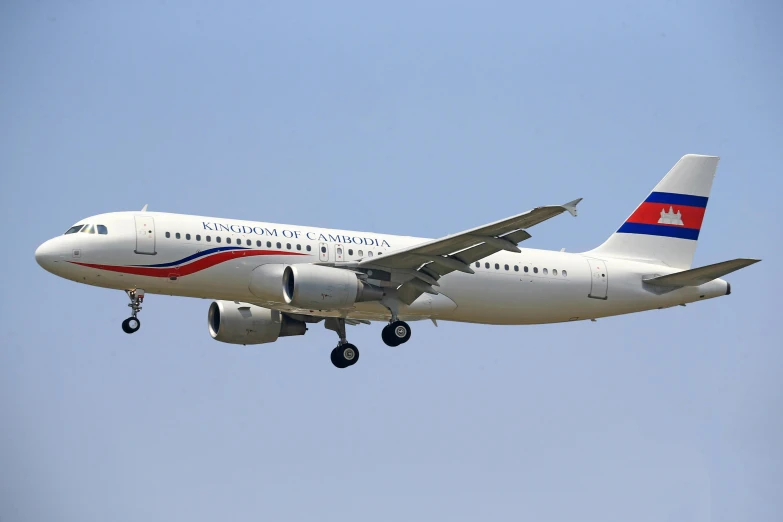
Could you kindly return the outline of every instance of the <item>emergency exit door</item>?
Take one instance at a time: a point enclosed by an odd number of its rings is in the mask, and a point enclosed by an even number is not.
[[[587,261],[590,265],[591,273],[591,289],[588,297],[607,300],[608,282],[608,271],[607,273],[605,262],[601,260],[591,259],[587,259]]]
[[[140,216],[134,216],[136,232],[136,249],[133,251],[138,254],[154,255],[156,254],[155,245],[155,232],[154,219],[150,216]]]

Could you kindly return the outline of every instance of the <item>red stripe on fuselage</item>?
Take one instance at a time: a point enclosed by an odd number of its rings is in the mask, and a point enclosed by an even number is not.
[[[706,208],[658,203],[643,202],[636,210],[626,221],[630,223],[651,224],[667,226],[675,226],[692,229],[700,229],[702,224]],[[683,225],[678,225],[663,223],[659,223],[662,211],[668,214],[670,211],[675,214],[679,211]]]
[[[71,262],[78,265],[98,269],[128,274],[155,277],[168,277],[172,276],[181,277],[201,271],[224,262],[243,257],[260,256],[305,256],[310,255],[296,252],[261,250],[236,250],[220,252],[195,260],[187,265],[168,267],[151,267],[121,266]]]

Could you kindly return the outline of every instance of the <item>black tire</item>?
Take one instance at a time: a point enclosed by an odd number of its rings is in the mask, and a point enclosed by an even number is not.
[[[348,343],[339,346],[332,350],[331,355],[331,360],[334,366],[341,369],[351,366],[357,362],[359,358],[359,350],[353,345]]]
[[[395,347],[401,344],[395,337],[393,332],[391,328],[391,324],[384,326],[382,333],[382,340],[386,345],[391,347]]]
[[[130,334],[134,333],[139,330],[141,324],[139,318],[130,317],[122,322],[122,328],[125,333]]]
[[[390,333],[389,335],[391,339],[393,339],[398,345],[406,343],[411,337],[411,328],[406,322],[402,321],[397,321],[392,323],[388,326]]]
[[[331,361],[333,365],[337,368],[345,368],[341,357],[339,353],[339,347],[332,349],[331,356]]]

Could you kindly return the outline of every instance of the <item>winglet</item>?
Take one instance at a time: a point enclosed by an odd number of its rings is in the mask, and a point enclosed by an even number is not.
[[[145,204],[141,210],[141,212],[146,212],[148,207],[148,204]]]
[[[565,204],[561,205],[561,207],[568,211],[572,216],[576,217],[577,215],[577,211],[576,207],[578,203],[582,201],[583,198],[579,198]]]

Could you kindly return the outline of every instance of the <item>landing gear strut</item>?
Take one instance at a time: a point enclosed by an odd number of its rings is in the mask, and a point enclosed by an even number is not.
[[[405,322],[398,319],[398,314],[400,302],[397,296],[394,292],[390,292],[381,299],[381,304],[387,308],[392,316],[390,322],[382,331],[382,340],[389,346],[397,346],[406,342],[411,338],[411,330],[409,325]]]
[[[359,358],[359,351],[357,347],[347,341],[345,329],[345,318],[327,318],[325,322],[325,327],[336,332],[340,339],[336,348],[331,351],[331,360],[334,366],[342,369],[351,366],[357,362]]]
[[[131,334],[139,330],[141,324],[139,319],[137,317],[138,312],[142,309],[141,305],[144,297],[144,291],[139,289],[135,290],[126,290],[126,293],[131,301],[128,305],[132,311],[131,317],[128,318],[122,322],[122,328],[125,333]]]

